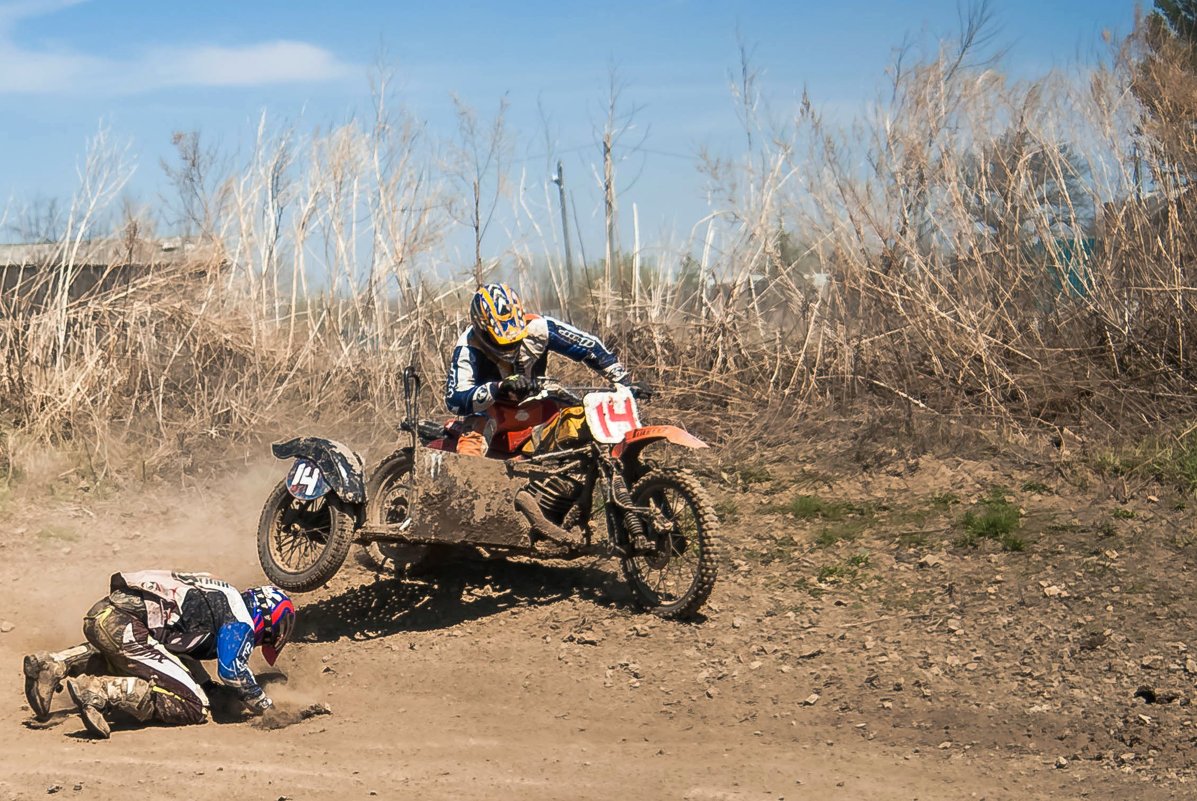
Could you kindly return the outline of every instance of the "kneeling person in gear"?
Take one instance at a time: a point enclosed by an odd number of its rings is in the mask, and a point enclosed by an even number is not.
[[[112,721],[187,724],[204,722],[209,716],[209,698],[180,657],[196,660],[216,659],[218,680],[232,688],[251,711],[261,713],[273,706],[247,665],[254,646],[260,646],[267,662],[272,666],[294,630],[295,610],[290,599],[273,585],[241,591],[209,575],[154,570],[113,574],[109,595],[95,604],[84,617],[83,632],[89,644],[55,654],[35,654],[25,657],[26,695],[36,716],[43,719],[49,716],[50,699],[67,673],[81,673],[66,679],[66,687],[89,733],[107,739]],[[98,656],[107,664],[103,675],[92,674]]]
[[[630,373],[599,338],[552,317],[526,313],[517,292],[504,283],[492,283],[478,288],[470,304],[471,325],[459,336],[450,361],[444,399],[449,411],[464,418],[456,452],[471,455],[485,455],[495,431],[494,419],[489,413],[496,402],[518,403],[534,391],[537,378],[543,377],[549,352],[557,353],[588,366],[612,383],[632,387]],[[564,409],[556,418],[536,428],[523,450],[528,453],[559,448],[577,440],[586,420],[582,407]]]

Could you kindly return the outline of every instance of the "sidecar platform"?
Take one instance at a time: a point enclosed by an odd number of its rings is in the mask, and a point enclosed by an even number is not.
[[[416,501],[413,525],[421,541],[522,549],[531,548],[530,523],[514,506],[514,495],[527,479],[510,477],[505,463],[499,460],[428,449],[417,449],[413,480]]]

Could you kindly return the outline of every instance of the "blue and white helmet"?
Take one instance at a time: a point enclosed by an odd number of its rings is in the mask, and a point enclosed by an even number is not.
[[[294,629],[296,618],[296,610],[290,598],[277,587],[269,585],[248,589],[242,593],[242,597],[253,619],[256,645],[260,645],[264,658],[273,667],[279,653],[290,639]]]

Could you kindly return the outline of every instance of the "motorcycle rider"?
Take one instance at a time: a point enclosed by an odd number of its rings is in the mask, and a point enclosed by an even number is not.
[[[526,312],[517,292],[506,283],[491,283],[478,287],[470,303],[470,325],[458,337],[449,365],[444,398],[449,411],[461,417],[457,453],[484,456],[496,431],[496,422],[490,411],[496,402],[517,403],[535,391],[535,379],[544,375],[548,353],[557,353],[588,366],[611,382],[644,393],[646,388],[633,387],[629,372],[599,338],[556,318]],[[550,450],[577,439],[586,419],[582,407],[569,407],[548,422],[536,427],[522,450],[531,453],[542,449]]]
[[[84,618],[83,631],[88,643],[56,654],[38,653],[25,656],[26,696],[37,719],[48,719],[51,698],[63,681],[89,733],[100,738],[110,737],[110,720],[180,724],[202,723],[209,715],[209,698],[181,657],[197,660],[216,659],[220,682],[232,688],[249,709],[259,715],[272,707],[272,701],[258,684],[247,663],[254,646],[260,647],[268,664],[272,665],[292,634],[296,618],[294,605],[280,589],[267,585],[242,591],[205,573],[182,573],[160,570],[112,574],[109,594],[92,606]],[[104,675],[94,675],[98,656],[106,662]]]

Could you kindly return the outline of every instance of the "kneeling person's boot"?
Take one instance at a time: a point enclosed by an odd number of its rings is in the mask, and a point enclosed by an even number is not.
[[[23,660],[23,671],[25,678],[25,695],[35,718],[40,721],[49,719],[51,703],[54,693],[61,689],[62,680],[74,669],[76,673],[96,651],[91,646],[84,644],[55,653],[41,652],[26,655]]]
[[[81,676],[66,680],[66,685],[71,698],[76,704],[85,727],[93,736],[106,739],[110,736],[110,718],[123,716],[142,722],[150,719],[153,713],[150,683],[142,679],[133,677],[107,677]]]

